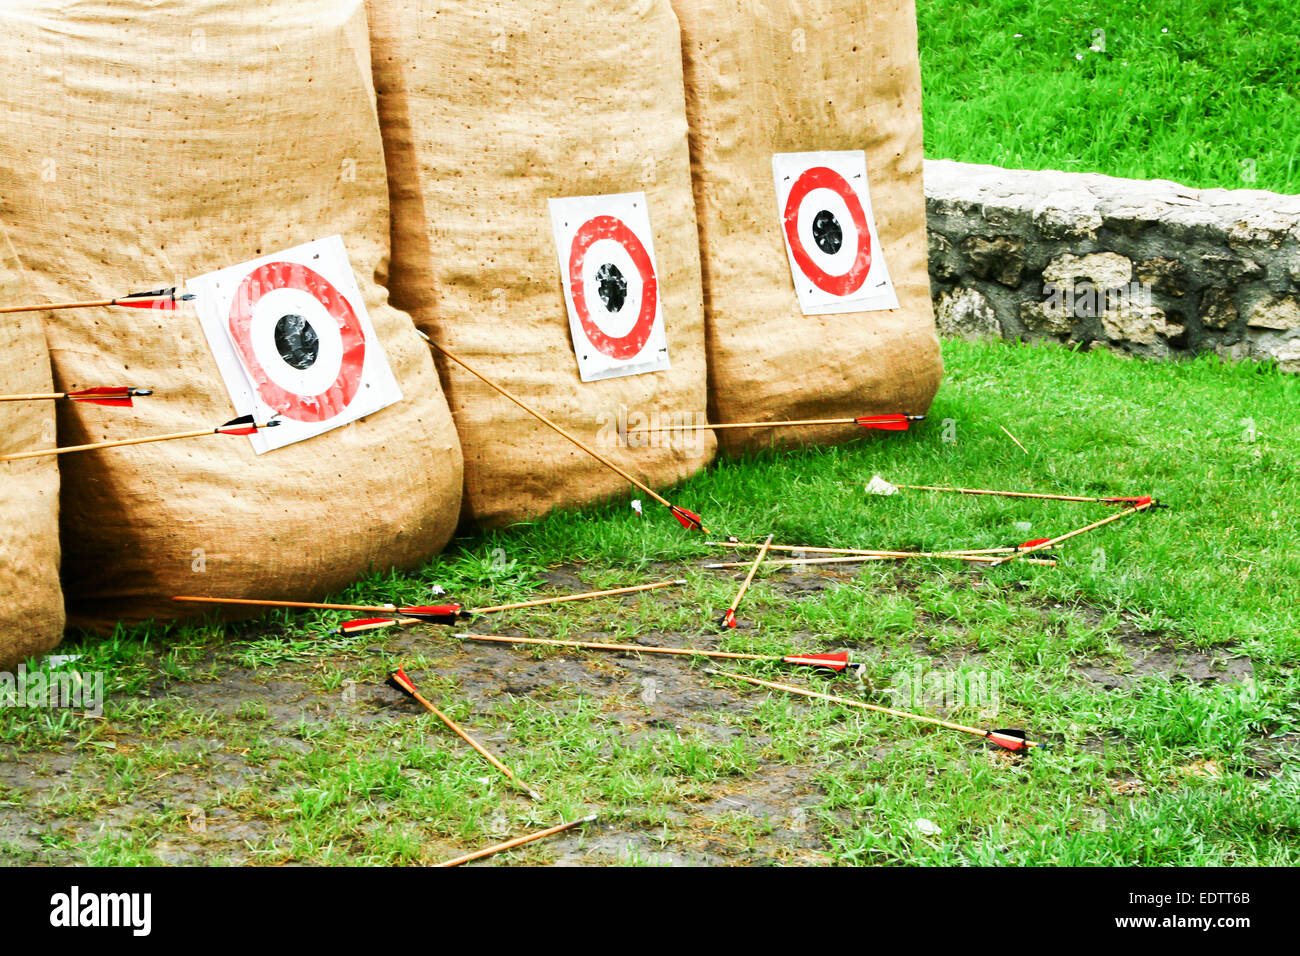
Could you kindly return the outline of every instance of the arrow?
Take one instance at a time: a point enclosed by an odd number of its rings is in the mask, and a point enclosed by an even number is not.
[[[540,793],[519,781],[511,770],[480,744],[454,721],[425,698],[416,688],[413,682],[400,666],[396,670],[390,673],[386,681],[389,686],[419,703],[436,716],[449,728],[459,736],[531,798],[539,801],[543,799]]]
[[[832,554],[837,557],[798,559],[766,562],[768,567],[785,567],[812,564],[857,563],[864,559],[890,559],[923,558],[961,560],[970,563],[995,564],[1001,559],[995,555],[1015,553],[1016,549],[1002,549],[991,554],[964,552],[887,551],[883,550],[818,548],[794,546],[772,546],[772,550],[795,551]],[[723,562],[704,565],[709,569],[737,568],[747,566],[748,562]],[[760,546],[752,543],[724,542],[708,542],[716,546],[732,548],[752,548]],[[1056,564],[1055,560],[1036,559],[1036,563]]]
[[[597,815],[593,814],[586,817],[520,837],[434,865],[441,868],[458,866],[464,863],[485,857],[577,827],[597,819]]]
[[[394,615],[409,619],[405,622],[382,618],[351,622],[343,633],[353,633],[401,623],[423,623],[454,624],[475,614],[490,613],[633,593],[687,584],[685,578],[613,589],[581,593],[471,609],[466,609],[460,604],[424,606],[365,605],[197,596],[174,596],[172,600],[180,602],[306,609],[342,610]]]
[[[133,397],[142,397],[152,395],[152,390],[132,387],[99,386],[70,392],[33,394],[0,395],[0,402],[9,402],[51,400],[61,400],[116,407],[133,407]]]
[[[854,424],[864,428],[895,431],[907,431],[910,422],[925,420],[925,415],[892,414],[876,416],[862,416],[854,418],[838,418],[732,423],[689,424],[631,429],[626,434],[649,434],[680,431],[711,430],[742,428],[760,428],[793,427]]]
[[[863,563],[874,560],[892,560],[908,558],[948,558],[989,567],[999,563],[999,559],[993,556],[928,554],[920,552],[910,553],[880,554],[867,554],[801,559],[766,561],[765,568],[782,568],[815,565]],[[703,569],[732,569],[749,566],[747,562],[719,562],[703,565]],[[1057,566],[1058,562],[1050,558],[1026,558],[1026,563],[1048,566]]]
[[[251,435],[262,429],[279,425],[280,421],[273,419],[261,424],[256,424],[251,414],[232,420],[212,429],[205,429],[151,436],[37,450],[8,455],[0,457],[0,461],[13,461],[51,455],[55,455],[173,440],[200,437],[212,434],[235,436]]]
[[[1068,495],[963,488],[947,486],[929,486],[895,485],[894,487],[902,489],[957,493],[971,495],[982,495],[1092,503],[1133,505],[1145,500],[1148,496],[1114,497],[1092,497]]]
[[[0,314],[40,311],[49,311],[110,306],[175,310],[178,302],[194,299],[194,294],[177,295],[175,286],[170,288],[131,294],[114,298],[95,300],[0,307]]]
[[[1154,499],[1149,496],[1142,496],[1136,503],[1122,511],[1060,536],[1048,539],[1037,539],[1037,542],[1028,542],[1016,552],[996,560],[988,566],[995,567],[1018,559],[1025,560],[1022,556],[1047,548],[1084,533],[1145,510],[1162,506]]]
[[[984,730],[932,717],[907,712],[869,703],[836,696],[729,672],[707,669],[706,674],[724,677],[812,698],[821,699],[846,706],[868,710],[935,725],[979,736],[1010,751],[1016,751],[1043,746],[1038,743],[1027,740],[1024,732],[1017,729]]]
[[[760,547],[759,552],[731,604],[719,622],[719,626],[733,628],[737,627],[735,612],[751,583],[760,565],[766,556],[771,545],[774,535],[770,534]]]
[[[720,659],[786,663],[803,666],[820,667],[840,672],[853,665],[848,652],[829,654],[767,655],[688,648],[648,646],[629,644],[571,641],[555,639],[473,634],[468,632],[455,634],[457,638],[464,640],[508,644],[525,644],[630,653],[644,653],[694,657],[699,656]]]
[[[432,349],[459,365],[482,382],[558,433],[668,509],[685,529],[708,533],[699,515],[686,509],[678,507],[609,459],[595,450],[568,431],[497,383],[483,375],[454,353],[437,343],[417,329],[418,333]]]

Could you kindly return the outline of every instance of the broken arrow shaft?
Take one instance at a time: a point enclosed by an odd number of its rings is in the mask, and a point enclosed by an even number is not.
[[[499,853],[570,829],[595,820],[598,817],[594,814],[577,820],[555,826],[451,859],[435,865],[441,868],[454,867],[478,859]]]

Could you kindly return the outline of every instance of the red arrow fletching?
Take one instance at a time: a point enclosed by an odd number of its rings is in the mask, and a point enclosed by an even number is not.
[[[885,416],[865,416],[856,418],[855,423],[861,427],[872,429],[885,430],[905,431],[909,429],[909,418],[904,415],[887,415]]]
[[[416,693],[415,685],[405,673],[403,668],[399,666],[399,668],[388,675],[385,683],[390,686],[409,697],[413,698]]]
[[[734,610],[729,609],[724,615],[721,620],[719,625],[731,628],[737,628],[737,622]]]
[[[470,615],[458,604],[436,606],[412,606],[397,608],[396,612],[402,616],[419,620],[428,623],[451,625]]]
[[[1046,543],[1050,541],[1050,538],[1041,538],[1039,539],[1034,539],[1024,542],[1017,546],[1016,551],[1032,548]]]
[[[362,619],[346,622],[340,625],[337,632],[345,635],[380,629],[396,625],[398,623],[395,619],[383,618],[374,618],[372,619]]]
[[[794,655],[782,658],[784,663],[826,668],[836,671],[842,671],[848,667],[850,663],[848,651],[835,654]]]
[[[999,729],[986,732],[986,737],[990,742],[1010,751],[1020,751],[1028,748],[1028,742],[1024,732],[1016,729]]]
[[[133,389],[126,387],[108,387],[102,386],[89,388],[68,392],[67,396],[68,400],[92,404],[116,407],[133,407],[132,397],[135,393]]]
[[[682,526],[689,530],[699,530],[707,533],[702,523],[701,517],[697,514],[686,509],[673,505],[670,509],[673,514]]]
[[[1153,502],[1153,498],[1149,495],[1145,496],[1105,498],[1101,499],[1102,503],[1122,505],[1128,505],[1134,507],[1139,507],[1145,505],[1149,505]]]

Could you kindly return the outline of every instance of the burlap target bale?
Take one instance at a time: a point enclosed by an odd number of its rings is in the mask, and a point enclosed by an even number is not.
[[[58,466],[52,457],[0,463],[0,668],[11,668],[27,657],[57,645],[64,628],[64,608],[59,579]],[[33,314],[0,315],[0,395],[45,394],[53,390],[49,359],[40,317]],[[52,444],[55,436],[54,403],[46,402],[0,402],[0,456]],[[6,232],[0,227],[0,303],[18,304],[28,301],[33,292],[22,276]]]
[[[365,12],[360,0],[183,2],[164,8],[146,0],[106,0],[70,6],[46,0],[21,0],[0,10],[0,116],[0,210],[38,295],[52,299],[82,299],[151,289],[333,234],[342,235],[374,326],[405,400],[345,427],[258,457],[244,438],[212,437],[63,456],[64,580],[74,623],[91,626],[194,612],[169,600],[179,593],[298,599],[338,588],[377,568],[414,565],[442,548],[455,528],[462,480],[458,443],[431,357],[408,317],[386,304],[389,229],[386,174],[374,100]],[[235,412],[195,313],[186,305],[177,312],[111,309],[53,313],[46,324],[55,377],[60,390],[96,384],[135,384],[156,390],[132,410],[80,406],[62,410],[60,445],[220,425]]]
[[[432,337],[654,487],[666,485],[708,464],[716,446],[708,432],[686,441],[659,438],[633,449],[620,445],[616,435],[626,418],[634,426],[656,416],[702,414],[706,408],[706,371],[698,246],[691,190],[678,24],[667,0],[615,0],[557,5],[537,2],[370,0],[369,8],[376,83],[389,169],[393,214],[392,296]],[[672,369],[583,383],[576,366],[547,201],[552,198],[643,192],[646,196]],[[440,360],[439,366],[465,453],[466,513],[484,524],[501,524],[620,493],[628,486],[622,479],[458,367]]]
[[[923,413],[931,402],[942,373],[928,284],[922,165],[921,93],[914,6],[911,0],[673,0],[682,28],[693,172],[704,271],[709,350],[711,411],[718,421],[783,420],[898,412]],[[877,227],[901,307],[895,310],[804,316],[797,302],[774,189],[773,154],[864,149]],[[849,427],[781,431],[782,440],[816,442],[849,438],[862,431]],[[733,449],[772,440],[772,431],[720,432],[724,446]]]

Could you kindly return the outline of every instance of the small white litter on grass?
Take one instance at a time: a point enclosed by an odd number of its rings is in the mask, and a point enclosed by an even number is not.
[[[917,832],[924,836],[935,836],[942,833],[942,829],[937,824],[930,820],[925,818],[918,818],[914,825]]]
[[[886,481],[880,475],[874,475],[865,487],[866,493],[877,495],[892,495],[898,492],[898,488]]]

